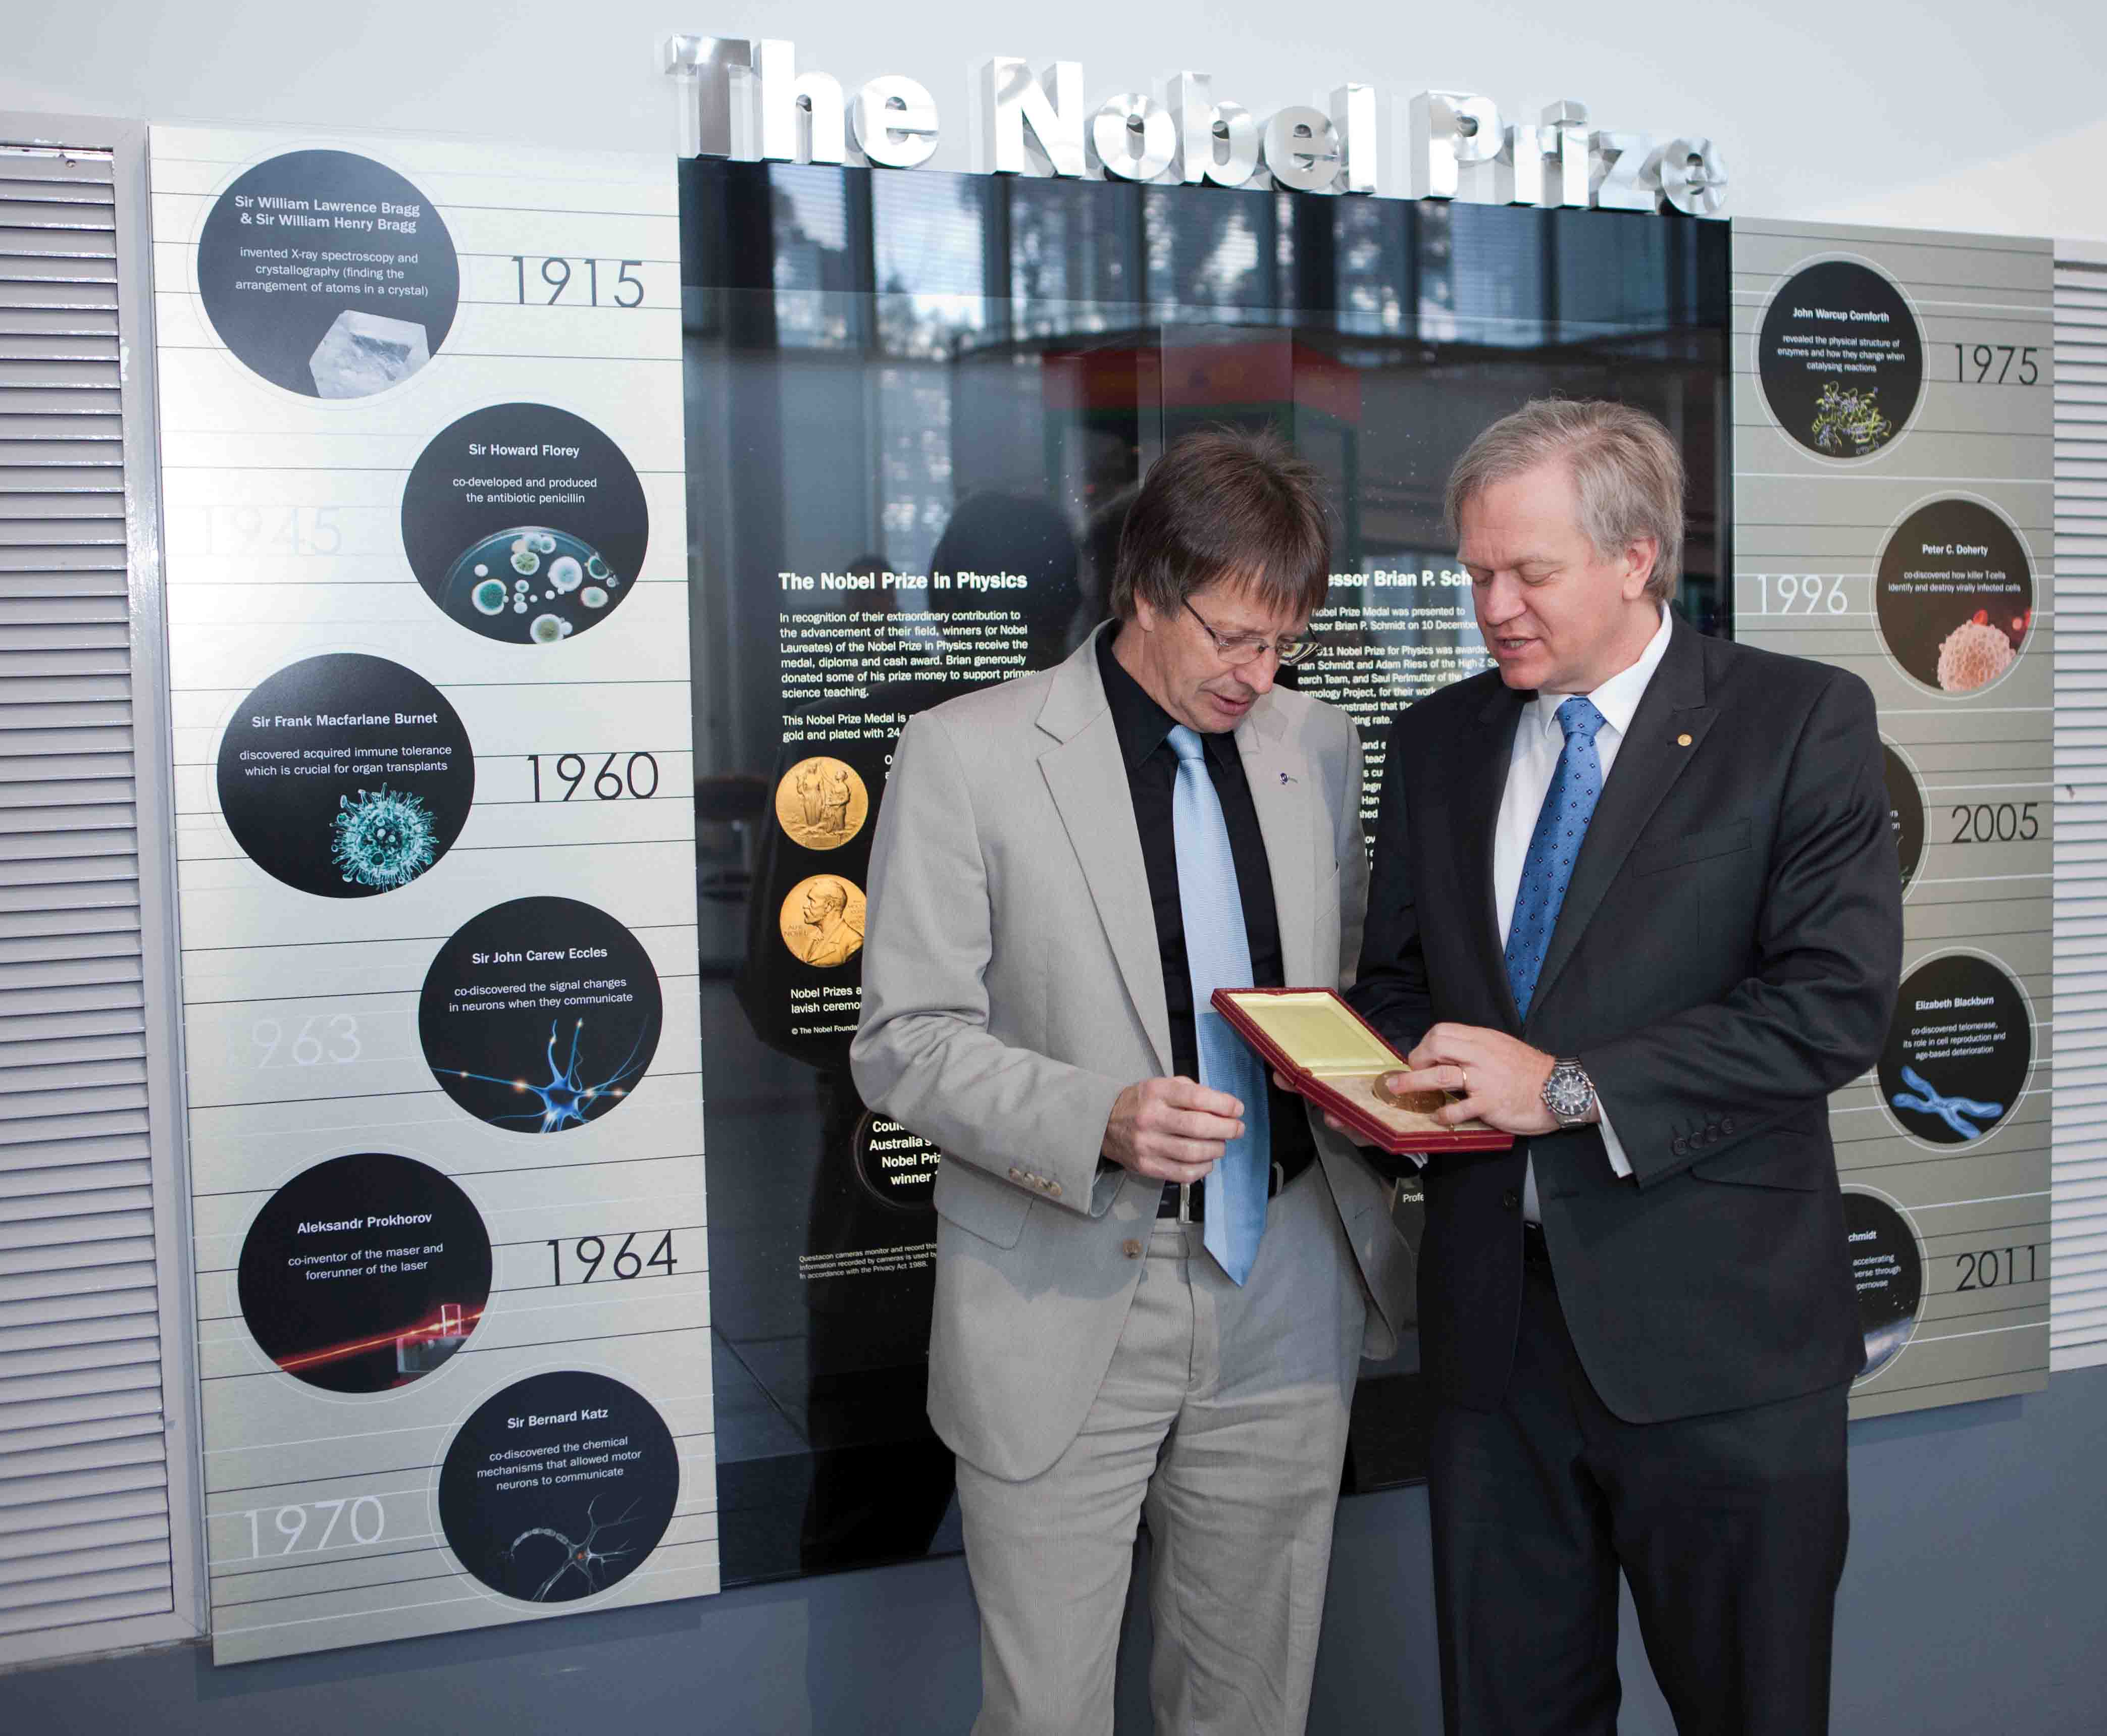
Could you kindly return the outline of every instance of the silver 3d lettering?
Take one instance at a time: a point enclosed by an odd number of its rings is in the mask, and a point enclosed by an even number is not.
[[[1332,194],[1404,193],[1411,197],[1531,206],[1721,214],[1728,188],[1724,157],[1711,138],[1688,135],[1663,143],[1642,132],[1593,127],[1584,104],[1564,99],[1542,108],[1539,121],[1508,123],[1492,97],[1462,90],[1425,90],[1405,104],[1402,137],[1386,153],[1381,99],[1371,84],[1342,83],[1314,104],[1284,105],[1265,118],[1216,94],[1206,73],[1180,70],[1152,91],[1128,89],[1094,101],[1086,97],[1081,63],[1061,60],[1036,67],[1021,56],[993,56],[974,68],[968,87],[972,164],[980,173],[1292,190]],[[935,155],[941,131],[937,101],[922,83],[896,74],[871,79],[851,94],[828,72],[800,66],[790,41],[676,35],[662,45],[661,65],[677,83],[681,153],[760,160],[916,168]]]

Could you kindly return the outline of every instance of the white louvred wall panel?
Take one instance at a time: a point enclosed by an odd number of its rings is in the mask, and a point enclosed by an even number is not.
[[[2054,958],[2057,1016],[2054,1124],[2051,1365],[2057,1370],[2107,1362],[2107,247],[2058,244],[2055,302],[2056,710]]]
[[[0,1665],[181,1637],[196,1631],[187,1335],[183,1321],[173,1088],[166,974],[171,939],[163,851],[159,617],[149,596],[159,574],[150,491],[150,401],[133,321],[151,302],[125,236],[144,169],[136,128],[0,116]]]

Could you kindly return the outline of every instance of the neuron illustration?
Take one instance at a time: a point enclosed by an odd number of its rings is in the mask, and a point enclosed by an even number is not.
[[[588,1529],[582,1540],[577,1541],[549,1527],[534,1527],[520,1533],[501,1555],[508,1563],[514,1562],[523,1545],[537,1536],[555,1541],[564,1550],[564,1561],[530,1596],[530,1601],[545,1601],[566,1576],[576,1572],[585,1583],[584,1596],[606,1587],[604,1569],[637,1553],[634,1548],[602,1551],[595,1547],[596,1538],[604,1531],[614,1531],[631,1522],[637,1505],[633,1501],[619,1518],[604,1523],[596,1519],[596,1499],[587,1506]]]
[[[1846,389],[1833,381],[1825,384],[1817,405],[1811,429],[1817,446],[1823,451],[1836,451],[1848,441],[1860,455],[1873,451],[1893,433],[1893,423],[1880,413],[1877,405],[1877,388]]]
[[[433,864],[438,850],[435,818],[421,798],[414,794],[394,792],[384,786],[380,791],[359,790],[356,800],[343,796],[332,822],[332,859],[346,882],[384,890],[407,885]]]
[[[532,1124],[532,1130],[548,1133],[584,1123],[593,1103],[603,1097],[619,1097],[626,1093],[627,1083],[643,1071],[645,1063],[637,1058],[645,1038],[641,1031],[620,1065],[604,1079],[588,1083],[583,1076],[582,1034],[585,1020],[576,1021],[567,1058],[558,1061],[559,1021],[552,1021],[545,1056],[550,1077],[546,1083],[537,1085],[523,1078],[507,1079],[460,1070],[456,1076],[508,1088],[538,1099],[540,1107],[521,1114],[487,1118],[496,1124],[519,1121]]]
[[[1917,1071],[1906,1065],[1901,1069],[1901,1079],[1912,1090],[1892,1095],[1890,1101],[1894,1107],[1935,1115],[1965,1140],[1979,1139],[2004,1112],[2004,1105],[1939,1094]]]

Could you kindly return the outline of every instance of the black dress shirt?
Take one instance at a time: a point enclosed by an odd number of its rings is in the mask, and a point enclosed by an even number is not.
[[[1126,770],[1151,896],[1169,1023],[1174,1071],[1192,1079],[1200,1078],[1193,1000],[1178,881],[1172,810],[1179,759],[1166,738],[1176,722],[1120,664],[1112,653],[1115,629],[1102,633],[1096,646],[1099,667]],[[1243,912],[1255,987],[1285,987],[1278,917],[1263,835],[1233,732],[1202,734],[1206,765],[1223,810]],[[1292,1173],[1314,1156],[1314,1142],[1301,1098],[1278,1090],[1268,1081],[1272,1159]]]

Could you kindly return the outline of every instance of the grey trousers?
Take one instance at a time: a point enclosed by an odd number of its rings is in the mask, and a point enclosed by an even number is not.
[[[1271,1203],[1257,1261],[1245,1287],[1234,1285],[1202,1247],[1201,1227],[1159,1220],[1149,1242],[1139,1286],[1105,1379],[1076,1438],[1049,1469],[1025,1482],[1004,1481],[960,1460],[957,1479],[968,1568],[982,1620],[983,1702],[974,1736],[1111,1736],[1116,1659],[1139,1518],[1145,1511],[1152,1538],[1152,1701],[1158,1736],[1299,1736],[1305,1730],[1330,1559],[1332,1525],[1365,1317],[1365,1295],[1321,1165],[1315,1164]]]

